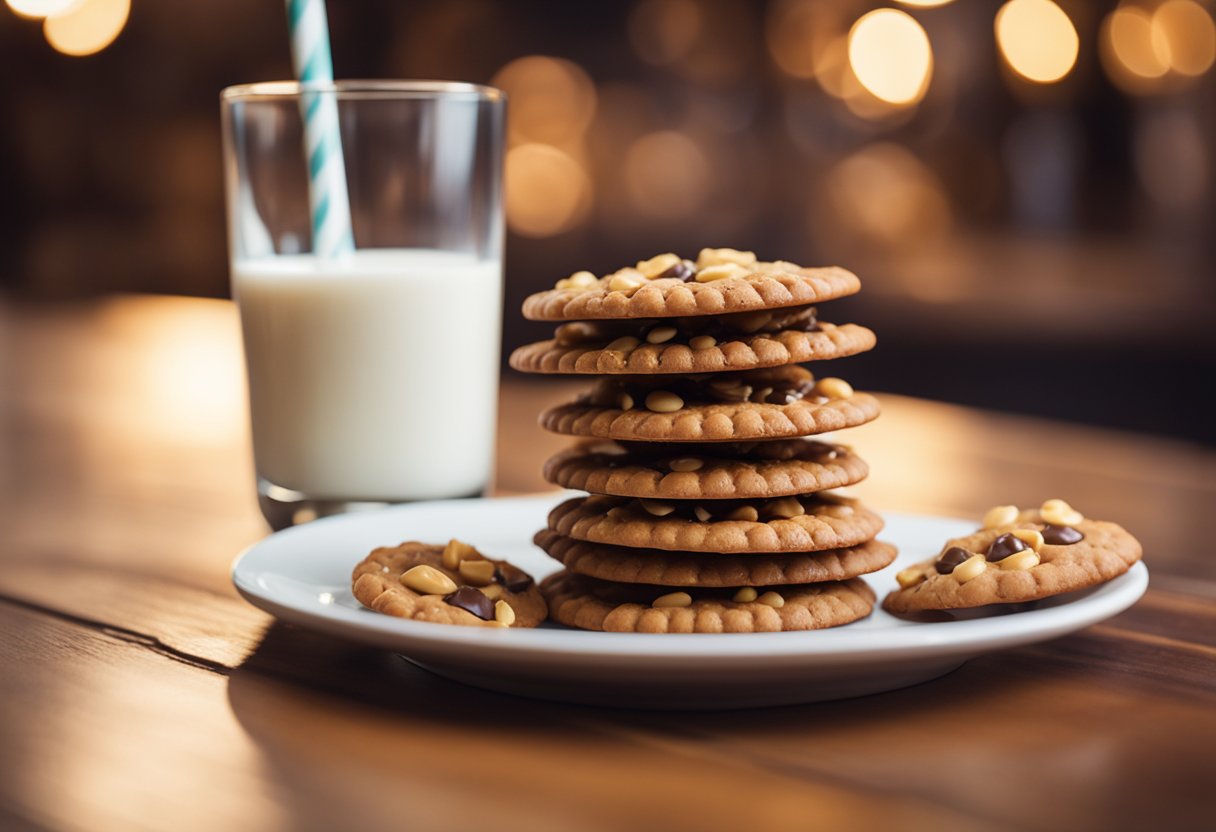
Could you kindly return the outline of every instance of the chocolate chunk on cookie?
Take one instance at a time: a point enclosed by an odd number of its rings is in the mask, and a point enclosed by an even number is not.
[[[732,449],[721,445],[623,444],[609,440],[590,440],[558,453],[544,464],[544,478],[561,487],[619,496],[682,500],[711,500],[778,497],[844,487],[862,481],[869,471],[866,463],[846,446],[804,439],[752,443]]]
[[[578,540],[636,548],[733,554],[787,552],[807,552],[856,546],[873,539],[884,526],[881,518],[855,501],[826,493],[797,497],[791,496],[771,500],[696,502],[668,502],[601,496],[571,499],[555,507],[548,517],[549,529]]]
[[[885,597],[884,608],[893,613],[911,613],[929,610],[946,610],[1033,601],[1094,586],[1122,575],[1142,557],[1140,543],[1120,526],[1110,522],[1086,519],[1061,501],[1046,502],[1042,508],[1018,512],[1014,506],[996,507],[985,518],[986,528],[968,536],[948,541],[939,556],[903,570],[896,576],[901,588]]]
[[[395,547],[377,548],[355,567],[352,576],[352,592],[363,605],[377,612],[419,621],[478,626],[535,627],[547,617],[547,605],[532,578],[508,562],[486,558],[469,545],[454,540],[445,546],[408,541]]]
[[[535,543],[573,572],[609,581],[688,587],[761,587],[845,580],[889,566],[896,554],[895,546],[879,541],[871,541],[855,547],[811,553],[727,555],[628,548],[575,540],[549,530],[541,530],[534,538]]]
[[[697,587],[685,590],[662,586],[610,583],[563,570],[545,579],[540,586],[549,603],[553,619],[565,625],[596,631],[651,633],[742,633],[810,630],[839,626],[866,617],[873,609],[874,593],[861,579],[796,586],[777,587],[758,593],[750,587],[738,590]]]

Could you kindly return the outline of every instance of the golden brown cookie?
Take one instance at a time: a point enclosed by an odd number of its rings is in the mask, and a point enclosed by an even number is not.
[[[546,480],[562,487],[618,496],[682,500],[710,500],[778,497],[844,487],[864,480],[869,470],[865,462],[845,446],[804,439],[749,443],[742,447],[640,443],[624,445],[611,440],[591,440],[562,451],[547,461],[543,472]]]
[[[902,588],[887,595],[883,607],[893,613],[909,613],[930,610],[944,610],[1033,601],[1101,584],[1126,572],[1142,556],[1140,543],[1116,523],[1083,519],[1065,526],[1046,524],[1036,512],[1023,512],[1013,524],[983,529],[971,535],[949,541],[939,556],[901,571],[897,577]]]
[[[546,529],[537,533],[534,542],[571,571],[608,581],[676,586],[727,587],[760,587],[844,580],[881,569],[890,564],[896,556],[896,548],[884,542],[872,541],[855,547],[811,553],[761,555],[733,555],[680,552],[626,548],[575,540]]]
[[[734,601],[735,590],[696,588],[685,590],[638,584],[613,584],[563,570],[542,580],[541,589],[549,603],[553,619],[565,625],[596,631],[651,633],[740,633],[812,630],[844,625],[871,614],[875,593],[861,579],[768,589],[750,601]]]
[[[530,576],[505,561],[486,558],[471,547],[452,540],[447,546],[408,541],[395,547],[378,547],[355,567],[352,576],[353,594],[364,606],[381,613],[414,620],[475,626],[535,627],[547,617],[547,606],[537,586]]]
[[[641,376],[599,378],[591,390],[573,402],[546,410],[541,416],[541,425],[552,432],[579,436],[640,441],[695,442],[731,442],[808,436],[863,424],[879,416],[879,404],[873,396],[856,392],[840,378],[817,379],[801,366],[784,366],[718,376],[691,376],[687,377]]]
[[[738,371],[849,356],[872,349],[877,341],[871,330],[854,324],[840,325],[822,324],[818,331],[787,330],[749,335],[698,336],[655,343],[646,342],[646,331],[640,337],[626,336],[596,344],[563,344],[556,340],[543,341],[517,348],[510,357],[510,366],[521,372],[583,374],[692,374]],[[660,331],[659,338],[674,328],[658,321],[648,332]]]
[[[523,302],[523,314],[527,319],[553,321],[634,318],[659,318],[724,314],[807,305],[853,294],[860,290],[860,281],[853,273],[839,267],[803,268],[791,263],[753,263],[738,275],[708,282],[686,281],[679,278],[639,279],[634,285],[616,284],[608,277],[584,288],[554,289],[531,295]]]
[[[874,538],[883,527],[883,519],[854,500],[823,493],[800,497],[784,497],[773,500],[673,503],[604,496],[571,499],[553,508],[548,519],[548,528],[570,538],[619,546],[693,552],[736,553],[808,552],[857,546]]]

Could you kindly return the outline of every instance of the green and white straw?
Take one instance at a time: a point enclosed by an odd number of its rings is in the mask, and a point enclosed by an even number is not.
[[[333,93],[307,92],[310,84],[332,84],[333,70],[324,0],[285,0],[290,30],[292,57],[296,76],[305,88],[301,100],[310,183],[309,191],[314,253],[320,257],[331,258],[354,251],[350,208],[341,141],[336,98]]]

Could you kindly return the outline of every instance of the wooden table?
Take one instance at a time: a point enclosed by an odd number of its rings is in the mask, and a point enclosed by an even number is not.
[[[883,418],[851,435],[875,469],[862,494],[885,509],[978,516],[989,505],[1064,496],[1083,509],[1121,521],[1145,542],[1153,587],[1133,610],[1075,636],[974,660],[946,678],[911,689],[852,701],[747,712],[660,714],[544,704],[486,693],[434,678],[386,653],[280,624],[238,599],[228,581],[233,554],[266,533],[254,506],[235,311],[225,302],[143,297],[50,307],[0,303],[0,827],[105,830],[379,829],[528,830],[874,828],[1086,830],[1210,828],[1216,805],[1216,560],[1206,525],[1216,504],[1216,453],[1202,447],[888,397]],[[570,385],[510,381],[502,392],[499,488],[506,493],[541,489],[538,465],[560,442],[535,428],[535,412],[570,393]]]

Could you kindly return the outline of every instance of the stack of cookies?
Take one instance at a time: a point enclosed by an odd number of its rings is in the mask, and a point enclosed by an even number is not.
[[[524,301],[525,318],[560,323],[553,339],[521,347],[510,358],[511,367],[525,372],[597,375],[593,388],[575,401],[543,412],[540,424],[550,431],[581,438],[579,443],[545,463],[545,478],[558,485],[591,492],[556,507],[535,542],[566,567],[541,583],[553,620],[584,629],[632,632],[742,632],[816,629],[844,624],[869,615],[875,596],[858,576],[882,568],[895,558],[895,547],[875,540],[883,521],[855,500],[828,491],[864,480],[869,468],[848,446],[808,438],[862,424],[879,416],[878,402],[837,377],[818,378],[797,364],[854,355],[874,347],[875,334],[860,325],[823,323],[815,305],[859,291],[858,277],[840,268],[804,268],[791,262],[760,262],[752,252],[704,248],[694,262],[666,253],[601,278],[581,271]]]

